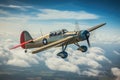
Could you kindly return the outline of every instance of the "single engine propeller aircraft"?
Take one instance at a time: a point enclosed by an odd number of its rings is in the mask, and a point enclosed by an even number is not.
[[[83,45],[81,47],[78,43],[78,42],[86,40],[88,44],[89,48],[91,46],[90,43],[89,39],[90,35],[90,32],[94,31],[92,30],[96,30],[96,29],[101,27],[107,23],[104,23],[100,24],[96,26],[90,28],[86,30],[72,31],[68,31],[65,29],[64,29],[57,31],[51,32],[48,34],[47,34],[35,39],[33,39],[29,33],[30,32],[24,31],[22,32],[20,38],[20,44],[12,48],[9,49],[14,49],[18,47],[21,47],[26,50],[24,51],[27,52],[27,49],[34,48],[38,48],[34,50],[33,49],[32,54],[39,53],[37,52],[43,51],[52,47],[58,47],[62,46],[62,51],[57,54],[57,56],[60,56],[62,58],[66,58],[68,55],[69,54],[65,51],[67,47],[67,45],[72,44],[74,44],[79,47],[78,48],[77,50],[79,50],[83,52],[86,52],[87,51],[87,47]]]

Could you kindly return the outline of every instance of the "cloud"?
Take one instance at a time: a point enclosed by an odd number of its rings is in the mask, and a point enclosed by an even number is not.
[[[0,7],[4,7],[9,8],[19,9],[25,11],[28,9],[33,8],[32,6],[25,6],[21,5],[23,6],[17,5],[8,5],[0,4]]]
[[[24,50],[20,48],[12,50],[7,49],[17,44],[16,42],[10,39],[5,39],[5,38],[1,36],[5,34],[1,34],[0,36],[1,38],[0,42],[3,42],[0,45],[0,65],[9,65],[21,67],[32,67],[34,65],[38,65],[41,61],[45,62],[45,64],[49,69],[59,71],[71,72],[76,73],[80,75],[94,76],[98,76],[101,72],[102,67],[103,67],[101,63],[99,62],[106,62],[111,63],[111,61],[107,58],[106,58],[104,54],[105,54],[104,50],[98,47],[91,47],[88,52],[84,53],[81,52],[77,50],[75,50],[69,47],[67,49],[68,54],[69,52],[69,57],[68,55],[67,59],[62,59],[55,54],[59,53],[61,50],[61,48],[53,48],[44,52],[39,53],[34,55],[30,53],[24,53]]]
[[[67,51],[69,54],[68,58],[66,59],[62,59],[56,56],[57,53],[60,52],[60,49],[56,49],[58,50],[54,49],[54,48],[49,51],[44,53],[43,55],[42,53],[43,62],[44,60],[47,67],[48,65],[48,68],[52,70],[65,71],[70,72],[77,73],[81,75],[96,76],[98,76],[101,71],[99,70],[103,67],[101,63],[100,65],[100,62],[105,62],[105,61],[109,63],[111,63],[111,61],[104,56],[104,50],[100,48],[96,47],[91,47],[93,48],[90,48],[89,52],[85,53],[79,52],[81,51],[73,50],[72,48],[68,48]],[[83,67],[84,65],[84,69]]]
[[[82,75],[94,76],[98,76],[100,72],[99,70],[91,69],[87,70],[88,71],[84,70],[82,73]]]
[[[93,19],[97,19],[100,17],[98,15],[86,12],[87,11],[77,11],[79,12],[71,11],[64,11],[52,9],[40,9],[41,13],[38,14],[39,19],[45,20],[56,19],[75,19],[76,21],[76,19],[80,20]]]
[[[80,72],[78,71],[80,71],[78,66],[76,66],[76,65],[66,61],[64,59],[58,58],[59,59],[55,58],[49,58],[51,59],[47,59],[45,62],[50,69],[53,70],[64,71],[77,73],[76,72],[79,74]],[[53,63],[53,61],[54,61],[54,62]],[[56,68],[56,66],[57,66],[57,67]]]
[[[33,16],[32,12],[26,13],[19,12],[21,13],[19,14],[14,13],[14,14],[8,11],[4,10],[0,10],[0,14],[2,15],[0,18],[0,24],[2,27],[1,26],[1,31],[5,31],[10,32],[10,31],[14,32],[14,31],[18,32],[18,30],[23,30],[27,29],[28,30],[32,30],[32,32],[36,32],[40,31],[40,29],[41,27],[43,31],[44,30],[45,33],[47,33],[51,31],[56,29],[57,30],[59,26],[59,29],[67,27],[66,28],[69,30],[73,30],[75,25],[73,23],[69,22],[66,21],[69,20],[76,20],[76,19],[80,20],[95,19],[99,19],[99,16],[88,12],[86,11],[71,11],[63,10],[65,11],[60,10],[50,9],[38,9],[40,10],[36,9],[38,10]],[[104,28],[103,31],[97,31],[96,35],[95,33],[94,36],[94,40],[91,40],[92,43],[98,43],[111,44],[113,43],[120,44],[120,37],[119,33],[114,33],[117,31],[112,31],[111,33],[111,30],[105,31],[104,32]],[[80,27],[83,26],[85,30],[87,27],[88,29],[89,24],[90,25],[92,24],[82,23],[84,25],[80,25]],[[67,20],[63,22],[64,21],[59,21],[59,22],[56,20]],[[42,21],[42,20],[48,20],[43,22]],[[110,33],[112,36],[109,35]],[[91,37],[89,38],[92,38],[92,34]],[[17,29],[18,27],[19,29]],[[15,5],[14,6],[15,8]],[[27,6],[26,7],[27,9]],[[50,21],[52,22],[49,22]],[[50,29],[47,29],[48,28]],[[108,33],[109,31],[109,34]]]
[[[23,49],[19,48],[14,50],[9,50],[9,48],[16,45],[17,43],[16,42],[11,40],[12,39],[5,39],[4,36],[3,38],[1,34],[0,37],[2,37],[1,41],[0,42],[2,42],[0,45],[0,62],[1,60],[0,64],[3,65],[9,65],[21,67],[30,67],[35,64],[39,64],[40,58],[39,60],[39,56],[35,55],[34,55],[30,53],[25,54]]]
[[[33,13],[27,13],[27,15],[22,13],[23,14],[19,13],[21,14],[14,14],[4,10],[0,10],[0,14],[7,16],[2,18],[4,18],[8,19],[12,17],[16,18],[20,18],[22,16],[23,17],[27,17],[31,20],[57,20],[55,19],[60,20],[64,20],[68,19],[66,20],[70,19],[77,20],[75,19],[80,20],[84,20],[93,19],[97,19],[100,17],[94,14],[90,13],[89,13],[85,11],[81,11],[77,12],[73,11],[63,11],[51,9],[39,9],[41,10],[36,13],[37,14],[31,15]],[[26,8],[32,8],[28,6],[23,6],[9,5],[11,6],[6,6],[12,8],[17,8],[22,10],[26,10]]]
[[[112,52],[118,55],[120,55],[120,52],[115,50]]]
[[[28,16],[23,14],[15,14],[5,10],[0,10],[0,13],[1,15],[5,15],[0,17],[0,22],[16,22],[16,21],[22,22],[26,20],[26,18],[30,18],[31,16]],[[23,19],[23,18],[25,18]],[[25,20],[24,19],[25,19]]]
[[[30,67],[30,65],[25,61],[21,59],[21,60],[17,58],[13,58],[13,59],[8,60],[7,64],[10,65],[22,67]],[[23,64],[23,65],[22,66],[22,64]]]
[[[22,17],[20,16],[28,17],[30,21],[31,20],[82,20],[95,19],[99,19],[100,16],[99,16],[95,14],[89,13],[85,11],[70,11],[64,10],[64,11],[52,9],[39,9],[39,11],[37,11],[33,16],[33,13],[27,13],[27,15],[23,13],[18,14],[14,14],[7,11],[1,10],[0,13],[5,15],[8,16],[4,18],[8,18],[13,17],[19,18],[19,16]],[[29,8],[29,6],[22,6],[10,5],[7,7],[18,8],[24,10],[27,8]]]
[[[120,35],[119,32],[111,30],[111,31],[108,30],[108,31],[104,31],[104,29],[102,29],[103,31],[101,31],[99,32],[98,30],[97,33],[95,33],[90,36],[91,38],[95,38],[93,40],[91,40],[92,43],[104,43],[104,44],[120,44],[120,37],[119,37]],[[105,32],[109,32],[109,34]],[[110,35],[112,35],[111,37]],[[107,27],[107,26],[106,26]],[[102,32],[102,33],[101,32]],[[106,36],[105,36],[106,35]],[[101,38],[102,37],[102,38]]]
[[[8,15],[6,16],[12,15],[6,11],[1,9],[0,12],[1,15]]]
[[[116,80],[120,80],[120,69],[116,67],[112,67],[114,68],[111,68],[111,70],[113,74],[116,78]]]

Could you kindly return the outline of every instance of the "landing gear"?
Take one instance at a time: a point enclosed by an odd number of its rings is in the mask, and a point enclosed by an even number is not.
[[[81,46],[76,50],[79,50],[83,52],[86,52],[87,51],[87,47],[85,46]]]
[[[62,52],[60,52],[56,55],[59,56],[62,58],[67,58],[68,54],[65,50],[66,50],[68,42],[66,45],[62,45]]]
[[[25,49],[25,53],[27,53],[27,49]]]
[[[59,56],[62,58],[67,58],[68,54],[67,52],[63,51],[61,52],[60,52],[56,55]]]
[[[77,43],[74,44],[80,48],[76,49],[79,50],[83,52],[85,52],[89,49],[87,47],[83,45],[84,46],[81,46]]]

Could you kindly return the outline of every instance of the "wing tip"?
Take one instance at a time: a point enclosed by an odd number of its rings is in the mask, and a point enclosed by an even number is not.
[[[106,22],[102,24],[104,25],[108,24],[106,23]]]

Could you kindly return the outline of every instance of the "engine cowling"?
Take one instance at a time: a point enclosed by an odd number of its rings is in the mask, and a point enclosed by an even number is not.
[[[83,40],[87,40],[85,39],[89,38],[90,34],[87,30],[83,30],[78,33],[79,39]]]

